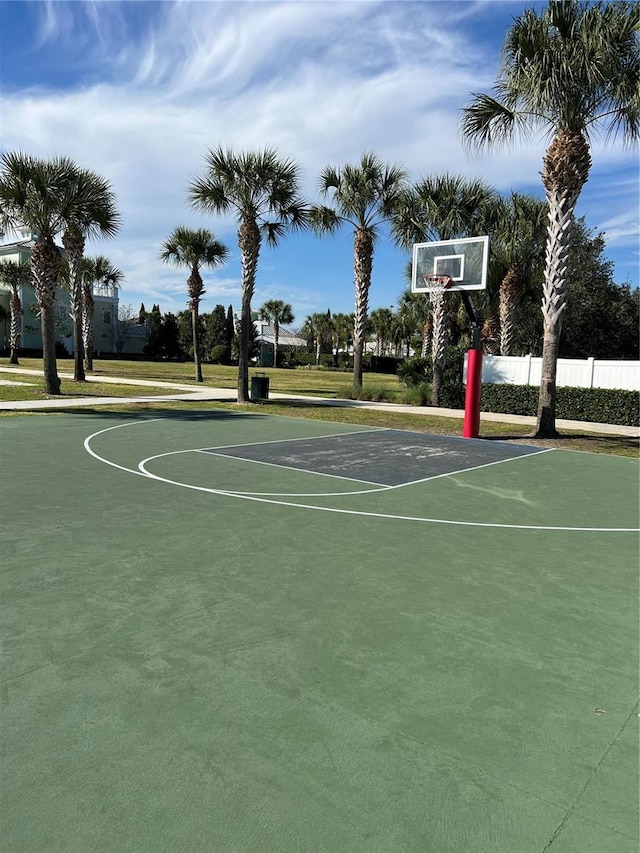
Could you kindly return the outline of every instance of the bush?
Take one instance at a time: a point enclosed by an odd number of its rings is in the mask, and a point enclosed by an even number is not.
[[[439,407],[458,409],[464,408],[465,402],[465,386],[463,382],[463,374],[464,358],[467,348],[463,345],[447,347],[445,368],[443,378],[443,384],[440,390],[439,401]]]
[[[406,360],[399,365],[397,369],[397,375],[400,383],[409,388],[421,386],[432,378],[431,360],[418,357],[413,357]]]
[[[209,361],[214,364],[221,364],[228,365],[230,362],[230,351],[228,346],[223,344],[221,345],[217,345],[212,348],[209,355]]]
[[[557,389],[556,404],[556,417],[562,419],[606,423],[631,426],[640,426],[640,392],[614,389],[561,387]],[[486,383],[482,385],[481,411],[530,416],[536,416],[538,404],[539,390],[536,386]]]
[[[529,416],[536,416],[539,393],[539,389],[535,386],[527,385],[484,383],[482,387],[481,402],[481,410],[491,412]]]
[[[402,394],[400,399],[403,404],[414,406],[425,406],[430,403],[432,390],[429,383],[424,382],[421,384],[417,384],[412,387],[407,388]]]
[[[343,389],[338,392],[338,396],[344,399],[350,399],[371,402],[389,402],[395,399],[395,395],[393,391],[383,386],[377,386],[373,385],[361,386],[352,385]]]
[[[389,356],[382,356],[370,355],[366,365],[366,369],[372,372],[387,374],[396,374],[400,363],[400,359]]]

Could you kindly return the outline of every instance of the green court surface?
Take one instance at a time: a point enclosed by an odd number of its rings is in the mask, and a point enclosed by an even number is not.
[[[638,461],[489,441],[473,441],[213,409],[151,416],[88,413],[13,417],[0,422],[2,661],[2,774],[0,844],[1,853],[68,851],[340,853],[410,851],[494,853],[621,853],[638,850]]]

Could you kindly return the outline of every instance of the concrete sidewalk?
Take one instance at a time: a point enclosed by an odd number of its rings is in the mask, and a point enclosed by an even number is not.
[[[237,389],[203,387],[194,389],[194,385],[146,380],[135,380],[123,378],[87,376],[87,381],[109,384],[131,385],[149,388],[164,388],[173,389],[181,393],[159,396],[70,398],[33,401],[16,401],[0,402],[0,410],[22,410],[61,409],[91,406],[169,401],[196,402],[234,402],[237,398]],[[347,408],[359,408],[386,411],[394,411],[421,416],[431,416],[463,419],[465,411],[427,406],[409,406],[400,404],[382,403],[287,394],[271,392],[268,399]],[[640,437],[640,429],[635,427],[557,419],[556,424],[558,429],[578,432]],[[535,427],[536,417],[482,412],[481,421],[510,423]],[[42,377],[42,371],[15,368],[0,367],[0,373]],[[71,374],[59,373],[60,379],[74,379]]]

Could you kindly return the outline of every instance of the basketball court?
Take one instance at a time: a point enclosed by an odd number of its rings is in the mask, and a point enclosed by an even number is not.
[[[210,409],[145,416],[89,413],[13,417],[0,422],[2,483],[3,775],[0,815],[3,853],[18,851],[456,851],[636,851],[638,846],[638,465],[635,460],[515,445]]]

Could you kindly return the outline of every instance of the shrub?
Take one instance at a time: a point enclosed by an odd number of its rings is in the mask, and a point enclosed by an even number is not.
[[[640,426],[640,392],[615,389],[559,387],[557,391],[556,402],[556,417],[562,419],[589,422],[601,422],[619,425]],[[531,416],[536,416],[540,390],[535,386],[486,383],[482,385],[481,411]]]
[[[417,384],[404,390],[401,395],[401,402],[404,404],[414,406],[425,406],[429,404],[431,399],[431,384],[424,382],[421,384]]]
[[[338,398],[372,402],[389,402],[395,399],[395,395],[393,391],[386,387],[373,385],[361,386],[351,385],[336,390],[336,395]]]
[[[463,345],[447,347],[445,368],[443,378],[443,384],[440,390],[439,401],[439,406],[446,408],[463,409],[465,402],[465,386],[463,382],[463,374],[464,356],[467,348]]]
[[[230,351],[228,346],[221,344],[213,347],[210,352],[209,357],[210,362],[216,364],[230,364]]]
[[[406,360],[399,365],[397,369],[397,375],[400,383],[410,388],[421,386],[432,378],[431,363],[431,359],[424,359],[420,357],[413,357]]]
[[[389,374],[396,374],[401,359],[389,356],[384,356],[368,355],[366,369],[376,373]]]

